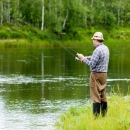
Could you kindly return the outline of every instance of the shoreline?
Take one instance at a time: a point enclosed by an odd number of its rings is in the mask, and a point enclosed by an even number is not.
[[[58,130],[62,129],[69,130],[69,129],[73,130],[77,129],[88,130],[102,130],[107,129],[105,130],[116,129],[120,129],[124,130],[129,128],[129,117],[130,109],[129,105],[130,99],[129,93],[127,96],[124,96],[120,94],[116,94],[112,93],[110,97],[108,97],[108,105],[109,103],[107,115],[105,117],[99,116],[99,118],[95,119],[92,114],[92,104],[90,104],[87,106],[82,106],[72,107],[67,111],[63,113],[60,117],[60,121],[58,121],[55,125],[57,129]]]
[[[4,40],[0,40],[0,48],[27,48],[34,47],[32,48],[36,47],[34,48],[46,47],[44,48],[56,47],[60,48],[62,47],[61,44],[63,44],[63,46],[68,47],[75,47],[73,48],[81,47],[82,44],[82,47],[84,47],[88,45],[92,44],[92,42],[90,38],[88,41],[88,39],[80,41],[78,40],[67,40],[63,41],[59,40],[60,41],[55,41],[51,39],[39,40],[40,39],[35,40],[21,39],[2,39]],[[116,44],[114,45],[123,44],[129,44],[129,41],[128,40],[112,39],[107,39],[103,42],[106,44]]]

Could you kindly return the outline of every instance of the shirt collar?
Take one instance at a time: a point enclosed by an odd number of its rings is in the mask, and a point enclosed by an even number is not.
[[[97,49],[97,47],[104,44],[102,43],[101,43],[97,45],[94,44],[94,45]]]

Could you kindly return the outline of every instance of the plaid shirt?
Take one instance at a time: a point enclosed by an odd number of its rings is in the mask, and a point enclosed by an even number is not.
[[[92,72],[107,72],[108,70],[109,56],[109,50],[107,46],[102,43],[103,44],[98,44],[100,45],[96,46],[96,48],[91,56],[85,57],[83,61],[84,62],[88,65],[90,66],[91,73]]]

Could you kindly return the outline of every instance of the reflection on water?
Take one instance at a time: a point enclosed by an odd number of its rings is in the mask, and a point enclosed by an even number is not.
[[[25,129],[32,130],[30,129],[40,130],[38,129],[47,130],[54,130],[54,123],[59,119],[59,115],[65,111],[71,106],[78,106],[85,105],[87,106],[88,102],[91,102],[89,92],[89,78],[90,72],[89,67],[76,61],[74,57],[67,53],[68,52],[61,48],[59,49],[54,48],[50,49],[1,49],[0,54],[0,112],[1,119],[0,124],[0,129],[8,130],[13,129]],[[129,67],[130,62],[127,58],[130,52],[128,51],[129,45],[109,45],[111,55],[110,59],[110,63],[108,76],[108,80],[107,93],[111,92],[111,87],[115,87],[120,86],[122,93],[127,94],[128,88],[130,84],[130,65]],[[93,49],[88,45],[86,50],[78,50],[86,55],[90,55]],[[120,51],[122,52],[120,55]]]

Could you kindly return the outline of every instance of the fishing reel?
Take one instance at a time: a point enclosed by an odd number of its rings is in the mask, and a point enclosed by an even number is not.
[[[75,60],[80,61],[82,61],[77,57],[75,57]]]

